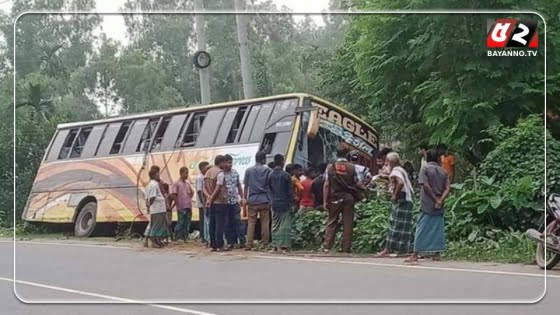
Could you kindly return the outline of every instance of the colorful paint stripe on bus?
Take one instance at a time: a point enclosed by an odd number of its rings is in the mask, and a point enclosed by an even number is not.
[[[147,170],[153,165],[158,165],[162,170],[161,179],[170,184],[179,178],[179,169],[186,165],[190,171],[190,182],[194,188],[196,178],[199,174],[198,163],[205,160],[212,164],[216,155],[231,154],[234,160],[233,165],[243,179],[246,168],[254,164],[254,156],[259,148],[258,144],[210,148],[176,150],[172,152],[151,153],[146,156],[140,155],[45,163],[40,167],[25,210],[22,216],[23,220],[49,222],[68,223],[73,222],[76,207],[87,198],[94,198],[97,202],[97,222],[121,222],[144,221],[148,220],[144,194],[144,188],[147,184],[148,180]],[[193,220],[198,220],[198,211],[193,211]]]

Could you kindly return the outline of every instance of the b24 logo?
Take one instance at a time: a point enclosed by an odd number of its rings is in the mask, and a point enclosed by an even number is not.
[[[537,30],[538,22],[535,20],[521,20],[510,18],[502,18],[504,19],[488,20],[489,29],[486,40],[487,44],[487,48],[525,47],[532,48],[538,48],[538,34]]]

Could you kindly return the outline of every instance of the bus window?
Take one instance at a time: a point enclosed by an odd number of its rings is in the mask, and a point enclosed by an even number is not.
[[[60,154],[62,148],[69,132],[68,128],[65,130],[58,130],[55,134],[54,138],[50,147],[48,151],[48,155],[46,161],[52,161],[57,160]]]
[[[250,143],[256,142],[260,142],[263,138],[266,125],[269,121],[270,116],[274,107],[274,102],[263,103],[262,105],[252,129],[251,134],[249,141]]]
[[[205,129],[203,133],[197,132],[196,147],[203,147],[212,146],[214,143],[218,132],[219,132],[224,115],[226,111],[225,107],[220,109],[216,109],[209,111],[207,116],[205,119],[204,129]],[[186,142],[190,141],[194,141],[194,139],[186,139]]]
[[[261,105],[255,105],[253,106],[252,106],[249,112],[248,116],[244,125],[248,127],[247,128],[243,127],[239,141],[241,143],[245,143],[249,141],[249,139],[252,129],[253,129],[256,122],[257,117],[261,108]]]
[[[64,159],[68,158],[69,155],[76,136],[78,132],[79,129],[75,128],[77,129],[71,129],[67,136],[59,154],[58,159]]]
[[[207,115],[207,112],[202,112],[200,113],[194,113],[191,119],[185,119],[185,125],[187,125],[186,129],[180,134],[181,140],[177,142],[177,147],[191,147],[195,145],[198,139],[202,126]],[[185,129],[185,126],[182,127]]]
[[[282,154],[282,155],[286,154],[291,137],[291,132],[280,132],[276,134],[276,136],[272,145],[272,150],[271,154]]]
[[[181,137],[183,130],[183,126],[188,122],[186,122],[188,115],[186,114],[176,115],[172,117],[167,127],[167,129],[161,142],[160,149],[161,151],[173,150],[176,146],[177,142],[181,139]]]
[[[73,148],[70,155],[70,158],[77,158],[81,156],[82,151],[89,136],[92,130],[92,127],[89,127],[85,128],[81,128],[73,146]]]
[[[151,147],[151,150],[160,150],[162,141],[168,126],[171,119],[170,115],[163,118],[159,124],[154,140]]]
[[[118,154],[122,151],[123,145],[126,135],[127,135],[131,125],[131,121],[126,121],[128,122],[123,122],[121,126],[120,127],[114,142],[109,153],[110,154]]]
[[[260,148],[259,151],[261,151],[267,154],[271,154],[272,152],[272,147],[276,138],[276,133],[267,133],[264,138]]]
[[[104,133],[107,126],[106,124],[103,124],[94,126],[86,142],[81,154],[81,158],[90,158],[94,156],[98,148]]]
[[[243,129],[243,125],[245,122],[245,117],[247,112],[248,106],[244,106],[239,108],[236,114],[232,125],[230,131],[226,140],[226,143],[235,143],[238,137],[238,133],[240,135],[239,131]]]
[[[158,124],[159,119],[150,119],[143,132],[137,147],[136,152],[142,152],[146,151],[149,147],[150,142],[154,134]]]

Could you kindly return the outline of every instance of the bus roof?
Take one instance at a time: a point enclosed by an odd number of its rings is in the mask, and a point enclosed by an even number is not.
[[[136,114],[122,116],[96,120],[75,122],[59,124],[56,129],[63,129],[82,126],[85,125],[93,125],[97,124],[115,122],[134,119],[147,118],[155,116],[175,114],[190,112],[195,111],[222,107],[233,106],[276,100],[291,98],[301,98],[305,97],[327,105],[333,107],[373,130],[377,135],[377,130],[360,118],[349,112],[343,108],[333,103],[319,97],[310,94],[302,93],[291,93],[287,94],[284,94],[266,97],[248,99],[226,102],[215,103],[206,105],[197,105],[186,107],[181,107],[160,111],[152,111]]]

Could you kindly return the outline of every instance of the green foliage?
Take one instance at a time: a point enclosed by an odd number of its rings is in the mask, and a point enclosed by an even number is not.
[[[453,209],[459,209],[463,212],[469,212],[477,225],[483,224],[502,229],[512,228],[521,231],[535,226],[543,212],[545,192],[544,179],[544,127],[542,118],[535,116],[531,116],[526,119],[521,119],[515,128],[507,127],[497,127],[489,130],[490,140],[494,145],[494,149],[486,156],[481,165],[462,185],[455,187],[457,199],[451,204]],[[549,166],[551,161],[559,162],[559,141],[551,137],[547,131]],[[551,170],[548,175],[548,182],[546,196],[550,191],[560,191],[560,178],[557,170]]]
[[[354,236],[353,247],[356,252],[375,253],[379,251],[383,248],[386,237],[386,233],[388,229],[388,220],[391,207],[390,202],[383,200],[378,200],[378,201],[366,203],[361,203],[356,205],[356,224],[354,230]]]
[[[322,242],[325,230],[327,219],[327,213],[324,211],[311,211],[303,213],[299,212],[295,214],[293,221],[292,232],[293,238],[292,240],[294,248],[303,249],[314,250],[318,249]]]
[[[509,263],[528,263],[533,261],[534,244],[521,233],[510,228],[502,229],[481,222],[470,212],[455,208],[451,208],[445,213],[447,246],[445,257],[451,259],[474,261],[493,261]],[[387,200],[378,199],[363,203],[357,204],[355,208],[355,221],[352,248],[355,253],[373,254],[383,249],[388,229],[388,220],[392,205]],[[316,250],[321,246],[326,225],[327,213],[323,211],[313,211],[304,213],[297,213],[294,217],[292,232],[293,236],[293,245],[295,249]],[[414,204],[414,222],[417,221],[419,205]],[[451,196],[448,200],[448,204],[454,204],[458,201],[456,196]],[[335,249],[340,239],[341,231],[338,231],[335,244]]]
[[[459,153],[476,161],[471,155],[475,152],[483,157],[489,151],[478,142],[486,136],[481,132],[499,123],[510,126],[515,124],[518,119],[532,113],[541,113],[544,105],[544,55],[541,50],[536,58],[497,59],[487,57],[485,43],[487,19],[499,15],[451,15],[443,14],[433,15],[413,14],[391,15],[376,14],[355,16],[352,20],[344,44],[331,59],[324,61],[319,88],[321,93],[344,103],[352,110],[356,110],[381,130],[384,142],[400,141],[402,151],[411,152],[419,142],[447,143]],[[378,1],[352,1],[354,8],[371,10],[395,8],[418,9],[437,8],[486,8],[513,9],[529,5],[527,1],[497,1],[492,3],[455,1],[443,3],[439,1],[382,0]],[[548,19],[557,20],[560,11],[557,3],[539,1],[530,4],[539,7]],[[557,99],[559,88],[558,79],[555,75],[553,81],[547,80],[547,92],[551,99]],[[547,54],[558,49],[558,35],[552,40],[556,43],[554,48],[547,47]],[[542,39],[542,22],[538,33]]]

